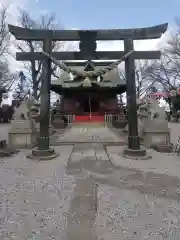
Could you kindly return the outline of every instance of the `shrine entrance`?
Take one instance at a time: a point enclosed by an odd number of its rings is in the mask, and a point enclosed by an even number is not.
[[[98,100],[95,99],[90,96],[88,96],[84,98],[83,101],[83,108],[85,113],[90,113],[88,114],[94,113],[98,113],[99,109],[99,105],[100,105],[98,101]]]
[[[134,40],[141,40],[156,39],[161,37],[163,33],[167,30],[168,24],[162,24],[153,27],[126,29],[82,30],[58,30],[36,29],[30,29],[9,25],[9,31],[17,40],[28,41],[41,41],[43,44],[43,52],[18,52],[16,55],[16,59],[20,61],[29,61],[34,62],[38,60],[42,61],[41,95],[40,118],[40,134],[37,143],[37,150],[32,150],[32,155],[36,157],[41,155],[41,159],[48,155],[49,156],[55,157],[54,151],[49,147],[50,141],[49,133],[50,107],[50,100],[51,78],[52,72],[51,61],[53,62],[63,70],[68,73],[70,72],[78,77],[73,81],[79,88],[81,84],[84,91],[85,87],[92,88],[93,82],[95,82],[99,89],[108,85],[108,82],[104,81],[103,75],[117,67],[120,62],[125,61],[125,75],[127,91],[128,132],[128,145],[124,150],[124,156],[142,157],[146,155],[146,151],[140,144],[140,139],[138,135],[138,128],[136,98],[135,64],[135,60],[139,59],[149,60],[160,59],[161,53],[160,51],[134,51]],[[52,52],[53,44],[54,41],[79,41],[79,51],[71,52]],[[122,40],[124,43],[124,51],[96,51],[97,41],[114,41],[117,40]],[[77,66],[77,60],[89,61],[95,65],[106,66],[102,71],[94,70],[90,64],[84,68],[84,71],[79,74],[74,74],[75,72],[70,66]],[[68,66],[57,60],[65,61],[69,61]],[[67,91],[67,87],[60,86],[61,90]],[[101,77],[101,83],[97,82],[97,77]],[[95,108],[96,104],[92,102],[91,107]],[[64,83],[66,86],[71,83]],[[85,82],[83,82],[87,79],[91,80]],[[90,71],[89,76],[86,72]],[[96,63],[95,60],[101,60]],[[83,61],[83,66],[86,64]],[[117,59],[116,63],[113,62]]]
[[[98,100],[98,99],[95,98],[91,96],[86,96],[82,99],[80,104],[83,111],[83,113],[79,115],[79,114],[75,116],[75,122],[104,122],[104,115],[101,115],[99,112],[100,108],[100,104]]]

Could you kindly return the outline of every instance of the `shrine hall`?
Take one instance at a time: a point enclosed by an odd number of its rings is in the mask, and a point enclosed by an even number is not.
[[[125,80],[120,78],[119,74],[119,70],[120,69],[116,68],[103,77],[103,82],[101,78],[100,81],[90,83],[85,81],[80,81],[75,79],[71,79],[68,73],[63,72],[58,80],[52,81],[51,86],[51,90],[61,96],[61,106],[63,115],[74,115],[74,121],[104,121],[105,114],[116,114],[120,111],[118,103],[117,96],[125,92],[126,90],[126,84]],[[85,66],[84,70],[94,69],[91,61],[89,61]]]

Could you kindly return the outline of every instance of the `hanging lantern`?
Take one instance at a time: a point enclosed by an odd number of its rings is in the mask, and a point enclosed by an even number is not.
[[[176,90],[171,90],[170,92],[170,96],[176,96],[177,92]]]
[[[3,99],[8,99],[9,95],[8,97],[8,93],[3,93],[2,96]]]

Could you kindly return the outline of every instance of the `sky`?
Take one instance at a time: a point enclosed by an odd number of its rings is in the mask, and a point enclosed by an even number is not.
[[[21,7],[29,11],[32,17],[37,18],[42,14],[47,13],[53,13],[64,29],[94,29],[123,28],[144,27],[151,26],[167,22],[169,23],[169,29],[174,28],[174,20],[176,16],[180,15],[178,11],[180,8],[180,0],[153,0],[149,1],[139,0],[128,0],[124,1],[120,0],[109,0],[111,1],[93,0],[90,1],[84,0],[11,0],[0,0],[1,5],[8,6],[9,16],[8,21],[13,24],[18,25],[18,12]],[[159,40],[152,40],[135,42],[135,50],[150,50],[159,48],[166,40],[169,36],[168,32]],[[123,44],[117,41],[112,42],[101,42],[98,46],[98,50],[123,50]],[[12,69],[18,69],[20,64],[11,58],[10,63]],[[12,53],[16,51],[12,44]]]
[[[180,5],[180,0],[153,0],[149,1],[141,0],[99,0],[93,0],[89,1],[85,0],[41,0],[35,1],[31,0],[31,11],[34,11],[36,8],[36,14],[38,14],[38,11],[49,11],[55,13],[62,22],[66,28],[78,28],[82,29],[101,28],[122,28],[141,27],[154,25],[166,22],[173,23],[174,17],[180,15],[179,11]]]

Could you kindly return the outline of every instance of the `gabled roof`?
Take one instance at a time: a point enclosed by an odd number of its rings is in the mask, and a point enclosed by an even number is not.
[[[126,84],[126,81],[121,79],[119,75],[119,69],[117,68],[115,68],[103,76],[103,81],[99,82],[93,82],[92,85],[94,86],[96,85],[100,87],[114,87],[121,86]],[[82,81],[73,81],[73,80],[68,73],[64,72],[63,72],[58,80],[53,80],[51,81],[51,85],[63,87],[61,88],[73,88],[80,87],[84,84],[83,83]]]
[[[56,86],[58,86],[64,88],[75,88],[80,87],[84,84],[81,82],[66,82],[61,84],[59,81],[60,80],[55,80],[57,81],[53,81],[51,84],[51,85]],[[122,82],[95,82],[97,83],[93,82],[92,85],[92,87],[98,86],[96,87],[103,87],[101,88],[106,87],[106,88],[108,87],[112,88],[113,86],[113,88],[124,85],[126,84],[124,80],[124,82],[120,81]]]
[[[87,61],[85,67],[84,66],[84,71],[93,71],[94,70],[94,66],[92,61]]]

